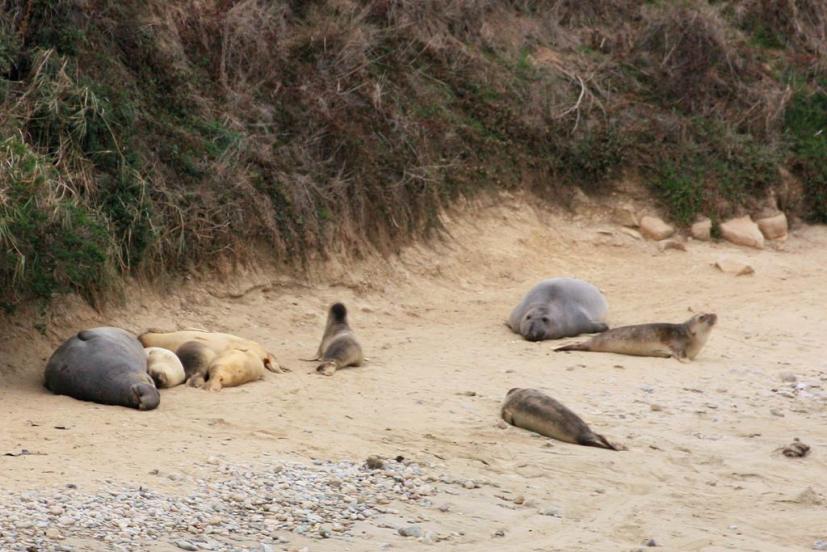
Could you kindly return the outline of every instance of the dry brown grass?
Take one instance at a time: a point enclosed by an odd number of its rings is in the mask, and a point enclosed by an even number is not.
[[[320,254],[394,250],[402,242],[439,231],[438,211],[459,197],[500,189],[530,189],[553,201],[563,201],[574,183],[598,191],[628,166],[644,171],[692,146],[705,155],[716,150],[694,119],[723,121],[725,129],[715,132],[738,139],[748,133],[770,144],[780,143],[779,124],[791,92],[773,75],[721,2],[713,6],[699,0],[643,6],[633,1],[417,0],[321,0],[310,2],[255,0],[208,0],[121,2],[88,1],[83,11],[71,3],[4,0],[9,26],[20,39],[22,81],[14,84],[0,111],[4,128],[21,128],[23,140],[56,169],[50,194],[70,198],[110,226],[121,270],[154,275],[205,264],[233,265],[264,254],[279,263],[297,266]],[[824,10],[813,0],[785,0],[777,4],[754,0],[735,11],[735,21],[753,14],[813,55],[823,44]]]

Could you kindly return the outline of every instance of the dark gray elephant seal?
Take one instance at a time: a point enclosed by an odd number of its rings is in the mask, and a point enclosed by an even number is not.
[[[321,342],[319,346],[315,360],[321,361],[317,368],[317,372],[328,376],[333,374],[336,370],[350,366],[359,366],[364,359],[361,347],[348,323],[347,316],[347,309],[343,303],[334,303],[329,310],[326,325]]]
[[[51,356],[45,368],[45,387],[55,394],[67,395],[77,399],[112,405],[120,405],[145,410],[151,410],[157,407],[160,401],[159,392],[147,371],[147,359],[143,347],[135,336],[119,328],[101,327],[82,331],[62,344]]]
[[[646,356],[667,358],[672,357],[682,362],[694,360],[705,344],[718,317],[714,313],[697,314],[683,324],[656,323],[626,326],[614,328],[581,343],[569,345],[555,349],[557,351],[583,351],[606,352],[638,356]]]
[[[527,340],[536,341],[572,337],[584,333],[596,333],[606,331],[608,327],[604,320],[608,309],[607,301],[600,291],[590,283],[575,278],[551,278],[543,281],[533,287],[512,312],[507,324],[513,332],[520,334]]]
[[[619,449],[610,443],[601,435],[594,433],[582,419],[562,404],[546,394],[536,389],[530,389],[512,388],[507,394],[501,408],[501,416],[508,423],[564,442],[613,450]]]

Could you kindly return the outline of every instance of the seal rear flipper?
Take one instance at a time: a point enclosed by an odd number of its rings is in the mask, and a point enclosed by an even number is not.
[[[566,351],[589,351],[588,347],[586,347],[587,341],[583,343],[576,343],[568,345],[554,349],[555,352]]]
[[[589,435],[578,438],[578,444],[585,446],[589,446],[598,448],[602,448],[615,451],[619,450],[616,446],[610,443],[606,438],[601,435],[591,432]]]

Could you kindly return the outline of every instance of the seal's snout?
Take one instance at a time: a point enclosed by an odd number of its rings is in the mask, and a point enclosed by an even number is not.
[[[157,408],[160,402],[160,394],[158,390],[154,385],[144,384],[133,384],[132,390],[137,402],[137,406],[139,410],[151,410]]]
[[[705,315],[707,319],[707,323],[711,326],[716,324],[718,316],[714,313],[710,313]]]

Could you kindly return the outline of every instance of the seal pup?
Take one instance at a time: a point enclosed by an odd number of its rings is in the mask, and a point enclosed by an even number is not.
[[[508,423],[564,442],[613,450],[619,450],[616,446],[611,444],[601,435],[594,433],[582,419],[558,401],[538,390],[525,388],[512,388],[507,394],[501,408],[501,417]]]
[[[144,349],[147,359],[147,372],[152,378],[157,388],[168,388],[176,386],[184,382],[185,378],[185,371],[183,366],[177,355],[173,352],[163,348],[157,347],[149,347]]]
[[[184,343],[176,350],[176,354],[182,363],[187,384],[194,387],[202,387],[208,376],[210,365],[217,356],[215,352],[203,342],[199,341],[189,341]]]
[[[265,367],[272,372],[287,372],[288,370],[279,366],[274,357],[263,347],[258,342],[230,334],[200,330],[186,330],[167,332],[156,330],[149,330],[138,337],[144,347],[156,346],[175,352],[183,344],[190,341],[198,341],[204,343],[218,355],[229,349],[249,350],[258,356],[263,362]]]
[[[160,404],[160,394],[147,370],[147,358],[144,349],[134,335],[119,328],[109,327],[100,327],[81,331],[58,347],[47,362],[44,375],[44,386],[53,393],[67,395],[74,398],[104,404],[127,406],[141,410],[152,410]]]
[[[592,338],[585,342],[557,348],[556,351],[583,351],[610,352],[629,355],[660,357],[667,358],[672,357],[682,362],[688,362],[695,359],[705,344],[718,317],[713,313],[703,313],[694,316],[682,324],[658,323],[626,326],[614,328]]]
[[[572,337],[584,333],[598,333],[608,329],[605,319],[608,308],[607,300],[593,284],[574,278],[550,278],[542,281],[532,288],[512,312],[507,323],[512,331],[521,335],[527,340],[536,341]]]
[[[364,359],[361,347],[347,321],[347,310],[344,304],[337,302],[330,307],[324,332],[316,356],[313,360],[321,361],[316,370],[320,374],[331,376],[336,370],[350,366],[359,366]]]
[[[209,365],[207,381],[202,384],[202,388],[212,391],[218,391],[225,387],[233,387],[264,378],[265,367],[262,361],[256,354],[247,350],[229,349],[216,357]]]

